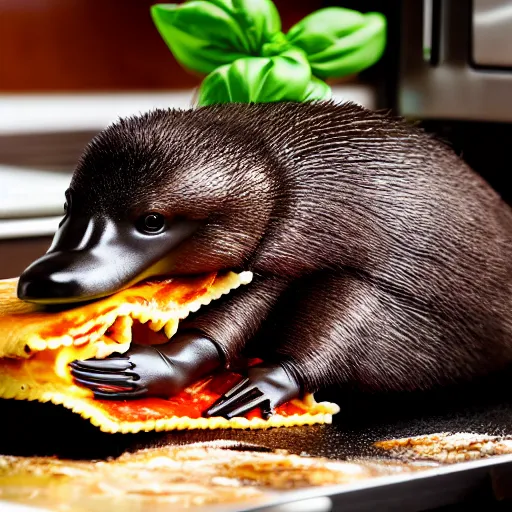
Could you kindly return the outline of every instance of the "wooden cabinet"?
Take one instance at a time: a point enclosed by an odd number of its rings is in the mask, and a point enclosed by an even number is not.
[[[0,92],[23,92],[145,90],[179,89],[193,87],[199,83],[200,79],[185,71],[179,66],[158,33],[150,17],[150,5],[167,2],[155,0],[3,0],[0,4]],[[283,26],[287,28],[307,14],[321,7],[323,2],[319,0],[274,0],[282,17]]]

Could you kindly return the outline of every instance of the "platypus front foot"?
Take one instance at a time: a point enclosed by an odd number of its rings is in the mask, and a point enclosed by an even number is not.
[[[156,346],[146,346],[133,344],[125,354],[119,355],[115,354],[105,359],[76,360],[70,363],[71,372],[77,384],[91,388],[96,399],[122,400],[146,397],[157,397],[168,398],[179,393],[189,385],[214,370],[222,364],[222,357],[216,345],[198,331],[179,332],[169,343]]]
[[[241,416],[258,406],[265,420],[274,413],[276,407],[294,398],[298,397],[301,393],[301,386],[295,376],[279,364],[266,365],[262,364],[248,369],[246,377],[227,392],[208,409],[204,415],[208,417],[220,416],[230,419],[234,417]]]

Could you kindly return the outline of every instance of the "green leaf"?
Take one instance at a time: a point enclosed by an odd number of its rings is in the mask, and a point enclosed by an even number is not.
[[[244,32],[250,51],[251,55],[258,55],[263,45],[273,39],[273,37],[281,31],[281,20],[277,8],[271,0],[206,0],[222,8],[233,17]]]
[[[235,21],[223,10],[212,3],[201,1],[192,1],[180,5],[170,4],[160,4],[152,6],[151,13],[155,24],[160,34],[178,62],[185,68],[205,74],[220,66],[244,56],[248,53],[248,49],[245,45],[245,38]]]
[[[306,102],[313,101],[325,101],[331,99],[332,95],[331,89],[327,83],[313,76],[309,83],[304,95],[302,101]]]
[[[302,51],[294,49],[280,55],[269,57],[263,57],[243,58],[215,70],[205,78],[200,86],[198,104],[201,106],[233,102],[238,103],[257,103],[287,101],[303,101],[307,94],[319,95],[321,91],[317,84],[311,85],[311,70],[306,58]]]
[[[379,13],[370,13],[364,14],[348,9],[337,7],[331,7],[319,10],[307,16],[291,28],[287,34],[288,42],[302,49],[307,55],[314,75],[321,78],[335,78],[357,73],[376,63],[381,57],[384,51],[386,43],[386,17]]]
[[[269,0],[193,0],[180,4],[158,4],[151,7],[151,14],[158,31],[177,60],[184,68],[204,74],[209,73],[218,67],[247,56],[258,54],[264,44],[272,40],[275,35],[280,33],[281,27],[279,15],[273,3]]]
[[[364,15],[360,12],[339,7],[329,7],[314,12],[308,15],[295,25],[291,27],[287,34],[287,38],[291,43],[300,47],[309,55],[313,55],[331,45],[339,39],[350,34],[364,25]]]

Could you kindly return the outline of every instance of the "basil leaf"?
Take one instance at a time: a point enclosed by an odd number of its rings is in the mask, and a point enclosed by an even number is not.
[[[151,15],[160,34],[178,62],[185,68],[202,74],[206,74],[221,66],[232,62],[240,58],[258,54],[264,44],[271,41],[274,36],[280,33],[281,25],[279,15],[273,3],[269,0],[194,0],[179,4],[158,4],[151,7]]]
[[[257,103],[287,101],[302,101],[309,88],[312,77],[310,67],[304,54],[300,50],[292,49],[280,55],[269,57],[261,57],[243,58],[215,70],[204,79],[200,87],[198,102],[200,106],[232,102],[237,103]]]
[[[382,56],[386,43],[386,17],[379,13],[371,13],[363,14],[359,12],[339,7],[331,7],[318,10],[307,16],[291,28],[287,34],[287,38],[290,43],[300,48],[307,54],[313,74],[320,78],[335,78],[357,73],[376,63]]]

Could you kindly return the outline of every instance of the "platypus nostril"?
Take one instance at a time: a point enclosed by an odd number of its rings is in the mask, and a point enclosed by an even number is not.
[[[56,302],[74,297],[78,297],[82,294],[82,289],[80,285],[76,280],[70,279],[66,272],[43,272],[36,268],[33,269],[29,268],[20,276],[17,291],[18,298],[27,302],[48,303]]]

